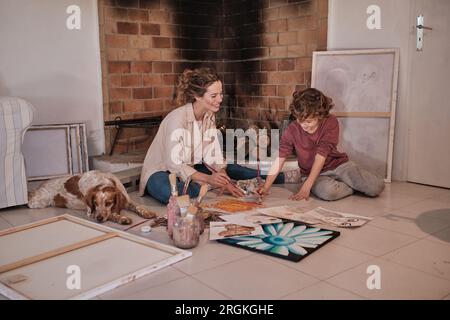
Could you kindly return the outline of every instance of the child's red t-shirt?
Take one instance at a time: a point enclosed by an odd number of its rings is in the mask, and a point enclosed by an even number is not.
[[[303,175],[309,175],[315,159],[315,155],[319,154],[326,157],[325,163],[321,172],[332,170],[349,160],[347,154],[338,151],[337,146],[339,139],[339,124],[337,119],[333,114],[328,117],[320,121],[318,129],[312,134],[306,133],[298,123],[294,121],[287,127],[282,136],[280,144],[279,153],[279,158],[285,158],[292,154],[295,150],[297,157],[299,166]]]

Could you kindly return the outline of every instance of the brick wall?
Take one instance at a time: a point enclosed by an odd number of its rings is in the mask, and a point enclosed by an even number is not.
[[[310,79],[312,51],[326,49],[327,13],[327,0],[173,0],[99,0],[99,15],[104,105],[104,120],[112,120],[118,116],[123,119],[138,118],[166,114],[173,109],[174,85],[179,74],[186,68],[205,66],[214,67],[224,80],[225,96],[223,107],[217,118],[228,127],[245,127],[251,122],[284,117],[293,89],[307,86]],[[157,129],[126,129],[121,133],[114,151],[118,153],[146,150],[150,144]],[[110,148],[113,130],[106,128],[106,151]]]
[[[224,26],[225,30],[224,39],[225,75],[226,92],[230,94],[228,103],[229,107],[229,126],[246,127],[252,122],[258,122],[273,127],[288,115],[288,108],[293,90],[308,87],[311,81],[312,51],[326,49],[328,0],[306,0],[302,1],[282,0],[257,1],[227,0],[224,6]]]

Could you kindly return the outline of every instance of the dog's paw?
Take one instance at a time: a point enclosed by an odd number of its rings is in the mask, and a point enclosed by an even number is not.
[[[122,225],[128,225],[132,223],[132,219],[128,217],[124,216],[120,216],[119,220],[118,222]]]
[[[140,205],[139,205],[135,207],[138,214],[142,217],[146,219],[152,219],[156,217],[157,215],[156,213],[149,210],[144,206]]]

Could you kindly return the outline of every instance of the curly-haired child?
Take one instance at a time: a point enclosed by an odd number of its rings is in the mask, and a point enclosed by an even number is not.
[[[377,197],[384,190],[384,182],[382,178],[362,168],[349,159],[347,154],[336,150],[339,139],[339,124],[335,116],[329,113],[333,105],[332,100],[316,89],[309,88],[302,91],[294,91],[291,107],[292,114],[296,119],[286,129],[282,136],[279,151],[279,156],[274,163],[264,185],[258,192],[263,195],[267,193],[279,171],[283,168],[286,158],[295,152],[298,160],[300,181],[302,182],[300,190],[289,198],[295,200],[308,199],[311,192],[320,199],[327,200],[337,200],[348,196],[357,191],[370,197]]]

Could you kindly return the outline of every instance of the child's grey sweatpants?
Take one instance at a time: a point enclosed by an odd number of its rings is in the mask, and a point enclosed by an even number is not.
[[[362,168],[352,161],[349,161],[339,166],[334,170],[330,170],[320,174],[317,178],[311,190],[314,195],[324,200],[333,201],[349,196],[355,191],[360,192],[370,197],[376,197],[382,192],[385,186],[383,178],[379,177],[372,173]],[[307,177],[302,177],[302,181],[306,180]]]

